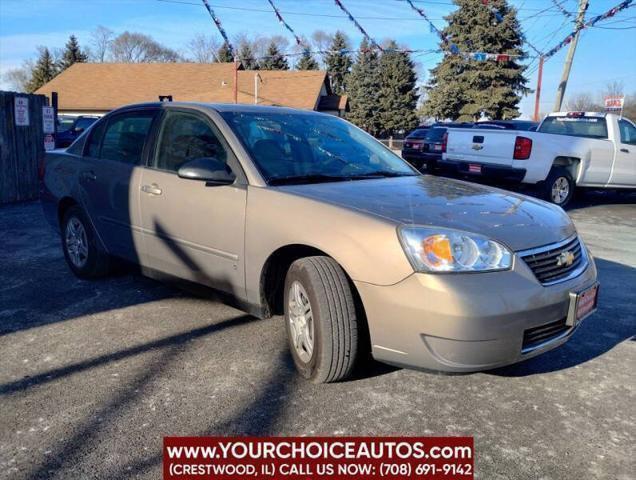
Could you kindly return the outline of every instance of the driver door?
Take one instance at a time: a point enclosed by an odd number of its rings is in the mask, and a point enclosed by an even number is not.
[[[142,173],[140,185],[140,207],[144,240],[145,264],[154,269],[230,293],[240,298],[244,297],[244,236],[247,187],[240,179],[237,161],[225,140],[209,118],[202,113],[194,110],[167,108],[161,121],[155,149]],[[238,177],[233,185],[211,185],[204,181],[180,178],[176,173],[185,162],[203,157],[213,157],[229,164]]]

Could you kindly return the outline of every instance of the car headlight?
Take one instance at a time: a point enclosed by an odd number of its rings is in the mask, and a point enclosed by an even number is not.
[[[431,227],[417,227],[405,226],[398,229],[399,237],[406,254],[415,270],[419,272],[482,272],[504,270],[511,269],[513,253],[503,245],[482,235],[455,230]]]

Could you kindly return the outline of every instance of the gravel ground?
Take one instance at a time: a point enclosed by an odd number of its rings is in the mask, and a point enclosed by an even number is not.
[[[349,382],[318,386],[304,382],[295,375],[287,351],[281,317],[260,321],[212,298],[201,296],[127,272],[95,283],[73,278],[64,262],[58,239],[45,223],[38,204],[11,205],[0,209],[0,478],[161,478],[161,441],[164,435],[239,434],[274,435],[474,435],[478,479],[633,479],[636,454],[636,341],[636,196],[591,193],[569,211],[596,258],[602,284],[600,308],[564,347],[524,363],[492,372],[452,376],[398,369],[370,362]]]

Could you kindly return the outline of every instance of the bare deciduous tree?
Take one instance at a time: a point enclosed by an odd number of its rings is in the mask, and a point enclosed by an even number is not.
[[[20,92],[26,92],[26,87],[31,77],[30,72],[30,68],[25,65],[24,66],[7,70],[2,76],[3,81],[8,83],[10,89]]]
[[[214,37],[201,34],[197,34],[193,39],[188,42],[187,49],[193,61],[200,63],[212,63],[218,61],[216,54],[221,45],[219,41]]]
[[[103,63],[107,58],[109,49],[114,37],[114,32],[106,27],[100,25],[91,33],[91,44],[93,48],[91,50],[91,60],[97,62]]]
[[[110,46],[110,55],[113,61],[125,63],[169,62],[175,62],[180,60],[179,54],[175,51],[162,45],[147,35],[139,33],[125,31],[114,39]]]
[[[586,92],[582,92],[569,97],[566,103],[566,110],[571,111],[597,111],[602,110],[602,108],[597,101],[595,101],[592,95]]]

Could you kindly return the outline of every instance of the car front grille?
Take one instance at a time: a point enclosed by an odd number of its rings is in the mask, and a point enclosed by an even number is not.
[[[541,344],[549,341],[559,336],[571,328],[566,323],[566,316],[563,319],[526,330],[524,332],[522,349],[527,351],[535,348]]]
[[[532,271],[538,280],[544,285],[550,285],[573,278],[581,273],[586,267],[588,262],[585,250],[578,237],[574,236],[566,241],[519,253],[521,257]]]

